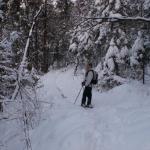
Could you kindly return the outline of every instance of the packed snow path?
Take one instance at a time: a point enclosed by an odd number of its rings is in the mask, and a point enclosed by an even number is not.
[[[41,79],[44,85],[38,92],[40,100],[48,102],[42,105],[44,106],[43,113],[43,119],[39,127],[32,132],[32,136],[33,150],[150,150],[150,88],[140,85],[142,84],[135,83],[123,85],[103,94],[93,91],[93,99],[94,109],[85,109],[79,106],[80,104],[82,93],[79,98],[76,105],[73,104],[76,97],[81,87],[82,76],[73,76],[73,70],[66,71],[55,71],[51,72],[46,75]]]

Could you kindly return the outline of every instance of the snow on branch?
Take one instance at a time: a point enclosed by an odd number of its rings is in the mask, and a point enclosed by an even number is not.
[[[115,16],[117,17],[82,17],[82,18],[87,20],[88,19],[95,20],[99,20],[99,19],[103,21],[113,22],[118,21],[139,21],[146,22],[150,22],[150,18],[138,17],[132,17],[118,16],[119,17]]]
[[[26,44],[24,53],[21,63],[19,67],[18,74],[18,80],[16,84],[16,87],[11,99],[13,101],[16,97],[18,93],[19,89],[19,83],[22,77],[22,75],[26,59],[29,46],[31,37],[33,32],[34,27],[36,23],[36,21],[42,10],[44,5],[42,4],[39,9],[35,16],[34,16],[31,28],[30,29],[28,38]]]

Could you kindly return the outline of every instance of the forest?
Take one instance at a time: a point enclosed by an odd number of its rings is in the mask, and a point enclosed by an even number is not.
[[[38,90],[44,87],[41,78],[49,73],[53,73],[53,71],[63,70],[64,73],[69,67],[73,71],[72,76],[77,77],[82,74],[81,71],[84,67],[85,63],[90,62],[93,64],[93,68],[98,72],[98,84],[94,87],[98,93],[104,93],[130,82],[134,82],[150,87],[150,12],[150,0],[0,0],[0,132],[2,131],[6,121],[13,125],[17,128],[19,126],[22,133],[21,138],[24,144],[23,149],[32,150],[32,144],[29,132],[39,126],[42,114],[43,105],[47,104],[52,107],[53,103],[45,101],[44,98],[39,98]],[[8,150],[6,141],[1,140],[2,136],[0,136],[0,150]],[[64,99],[67,97],[58,86],[56,88]],[[49,86],[47,89],[52,90],[54,85]],[[98,149],[90,148],[86,150],[100,150]],[[12,134],[15,135],[17,130],[13,130]],[[80,148],[69,150],[85,150]],[[68,84],[67,77],[63,80]],[[104,148],[101,150],[109,150],[109,148]],[[51,150],[58,150],[55,147]],[[49,148],[43,148],[42,150],[46,150]],[[64,147],[65,150],[69,149]]]

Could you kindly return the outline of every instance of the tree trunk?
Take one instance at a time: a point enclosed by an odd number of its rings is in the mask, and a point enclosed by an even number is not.
[[[44,28],[43,43],[43,63],[42,68],[41,68],[44,73],[47,73],[48,71],[49,64],[48,63],[48,54],[47,39],[47,0],[45,0],[45,4],[44,8],[45,6],[44,11],[45,9],[44,16]]]
[[[145,84],[145,63],[144,58],[142,64],[143,75],[142,80],[143,80],[143,84]]]
[[[35,27],[35,61],[34,59],[35,64],[35,68],[38,69],[39,67],[39,50],[38,37],[38,22]]]
[[[3,112],[3,106],[1,101],[0,104],[0,112]]]

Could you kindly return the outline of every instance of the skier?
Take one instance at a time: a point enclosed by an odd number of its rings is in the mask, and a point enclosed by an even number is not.
[[[86,64],[85,68],[86,72],[84,81],[82,82],[82,86],[85,86],[83,93],[82,102],[81,101],[81,106],[84,107],[92,108],[93,107],[91,103],[92,95],[92,82],[94,74],[93,73],[92,67],[92,63],[87,63],[89,64]],[[88,98],[87,105],[86,104],[86,98]]]

